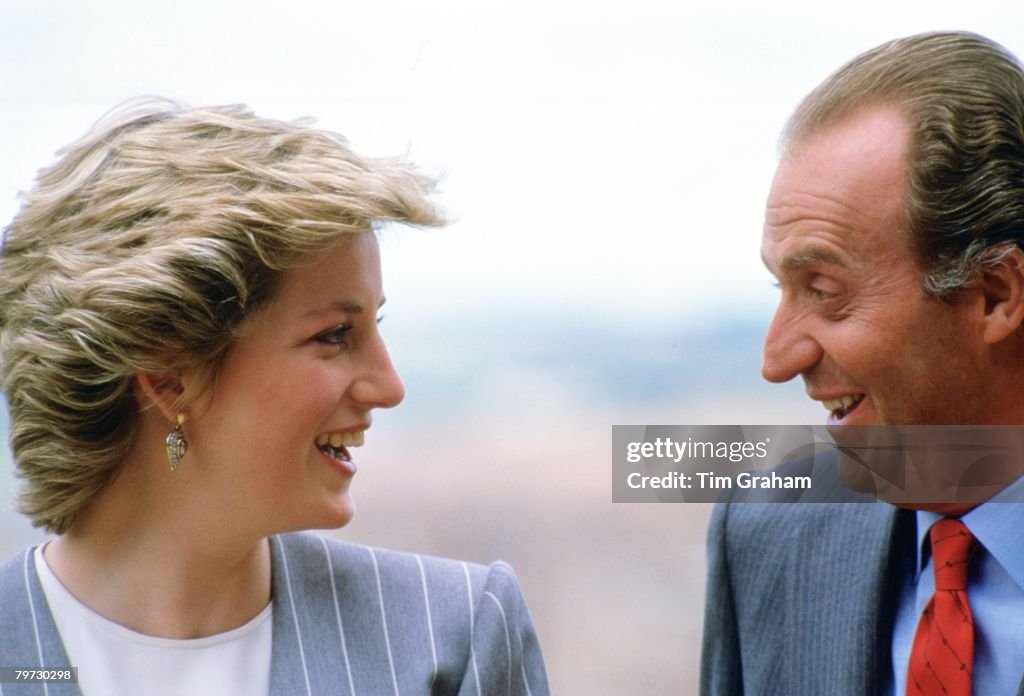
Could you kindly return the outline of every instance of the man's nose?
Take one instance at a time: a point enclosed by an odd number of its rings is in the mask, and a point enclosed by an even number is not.
[[[783,301],[777,309],[767,332],[763,349],[762,376],[768,381],[775,383],[785,382],[809,370],[817,364],[823,356],[822,347],[806,326],[806,322]]]

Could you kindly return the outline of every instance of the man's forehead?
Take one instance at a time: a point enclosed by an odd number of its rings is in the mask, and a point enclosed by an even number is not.
[[[902,109],[882,103],[858,108],[832,123],[817,128],[788,143],[780,159],[769,193],[769,202],[799,183],[818,183],[816,194],[826,192],[840,182],[854,176],[863,168],[873,172],[872,180],[887,176],[902,184],[905,178],[911,131],[910,124]],[[893,193],[887,186],[885,193]]]
[[[792,273],[813,265],[847,268],[885,263],[885,254],[906,254],[904,193],[906,172],[907,124],[902,114],[887,107],[876,106],[862,109],[842,120],[810,135],[780,161],[767,201],[761,258],[774,274]]]

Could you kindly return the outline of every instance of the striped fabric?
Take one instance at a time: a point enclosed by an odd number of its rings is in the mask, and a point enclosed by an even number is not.
[[[548,693],[545,669],[531,619],[511,567],[499,561],[488,567],[344,543],[307,532],[271,537],[274,607],[271,694],[389,696],[429,694],[544,696]],[[0,666],[59,668],[69,666],[28,550],[0,566]],[[0,696],[80,694],[75,684],[0,684]]]
[[[915,558],[913,513],[884,503],[830,503],[768,504],[720,502],[713,512],[708,535],[708,576],[700,693],[704,696],[734,696],[758,694],[785,694],[789,696],[859,696],[888,693],[892,682],[892,633],[898,585],[906,560]],[[1016,694],[1024,696],[1024,677]]]

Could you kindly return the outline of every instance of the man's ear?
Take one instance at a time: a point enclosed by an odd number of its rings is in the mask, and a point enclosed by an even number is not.
[[[140,401],[144,408],[157,407],[170,423],[175,423],[178,412],[178,401],[184,389],[179,378],[171,375],[160,375],[148,373],[138,373],[135,377],[136,386],[141,395]]]
[[[990,344],[998,343],[1015,332],[1024,320],[1024,251],[1015,247],[997,263],[984,271],[980,280],[979,289],[983,293],[985,304],[985,311],[983,319],[983,339]]]

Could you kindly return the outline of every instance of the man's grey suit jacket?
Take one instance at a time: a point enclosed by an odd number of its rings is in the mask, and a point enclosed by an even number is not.
[[[500,561],[488,567],[343,543],[307,532],[272,537],[273,642],[271,672],[271,694],[312,696],[347,695],[451,694],[481,696],[504,694],[542,696],[548,693],[545,669],[532,621],[511,568]],[[42,667],[52,669],[70,666],[37,576],[30,548],[0,566],[0,667]],[[70,696],[80,694],[76,684],[0,684],[0,696]]]
[[[914,513],[883,503],[741,503],[719,503],[712,514],[708,540],[709,568],[702,661],[701,692],[704,696],[772,695],[861,696],[883,693],[886,684],[893,683],[891,645],[896,596],[903,573],[911,572],[915,557]],[[1024,679],[1017,694],[1024,696]]]

